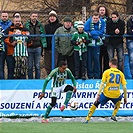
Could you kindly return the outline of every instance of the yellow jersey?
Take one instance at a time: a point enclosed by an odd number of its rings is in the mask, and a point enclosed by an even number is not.
[[[102,76],[102,82],[105,83],[106,83],[106,85],[103,91],[103,92],[106,97],[113,98],[117,98],[121,95],[120,90],[120,84],[122,84],[122,86],[126,85],[127,83],[125,79],[125,76],[124,75],[119,69],[115,68],[109,68],[111,69],[107,69],[106,72],[105,70]]]

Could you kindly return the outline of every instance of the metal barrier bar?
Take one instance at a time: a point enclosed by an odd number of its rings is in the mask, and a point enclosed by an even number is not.
[[[51,54],[52,58],[52,62],[51,60],[52,66],[52,71],[55,67],[55,37],[60,36],[64,37],[67,36],[73,36],[70,34],[55,34],[57,35],[53,34],[48,34],[50,35],[44,34],[31,34],[29,35],[22,35],[24,36],[33,37],[37,36],[46,37],[52,37],[52,54],[51,52],[52,56]],[[111,35],[105,34],[102,36],[109,37],[128,37],[133,38],[133,35],[126,35],[128,34],[120,35]],[[2,36],[6,37],[11,36],[23,36],[21,35],[14,35],[16,34],[10,35],[6,35],[2,34]]]

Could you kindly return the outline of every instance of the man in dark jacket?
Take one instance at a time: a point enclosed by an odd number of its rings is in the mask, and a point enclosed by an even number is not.
[[[124,21],[119,18],[119,15],[117,11],[114,11],[111,15],[111,20],[107,22],[106,30],[106,34],[110,35],[112,36],[110,37],[107,39],[107,49],[109,57],[109,59],[114,58],[114,55],[116,49],[118,61],[118,70],[119,68],[122,72],[123,70],[123,61],[124,55],[123,40],[123,36],[125,29],[125,25]],[[111,35],[114,35],[115,36],[113,36]]]
[[[37,36],[40,34],[45,34],[43,25],[42,24],[39,20],[38,22],[38,14],[33,12],[32,14],[31,12],[30,18],[31,19],[27,21],[25,25],[25,27],[29,30],[30,34],[38,35],[36,36],[31,37],[31,43],[32,43],[28,48],[28,77],[29,79],[33,79],[33,63],[35,67],[35,79],[40,79],[40,62],[42,47],[44,48],[47,47],[46,39],[45,37]]]
[[[127,27],[126,25],[127,29],[127,33],[128,35],[132,35],[132,36],[126,38],[126,42],[128,51],[129,59],[130,69],[132,77],[133,80],[133,15],[127,20]]]
[[[52,10],[49,14],[49,17],[48,24],[45,25],[45,31],[47,35],[50,34],[54,34],[57,28],[61,27],[62,25],[63,24],[59,23],[59,21],[57,17],[57,13],[56,12]],[[47,46],[45,49],[44,54],[44,65],[46,66],[44,66],[46,70],[47,74],[49,74],[51,70],[51,58],[52,54],[51,56],[52,52],[52,36],[48,36],[47,38],[46,36]],[[57,58],[56,60],[57,54],[56,52],[55,57],[55,66],[57,61]]]

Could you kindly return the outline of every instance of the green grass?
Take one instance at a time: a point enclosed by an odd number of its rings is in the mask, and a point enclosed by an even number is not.
[[[10,123],[9,122],[5,123],[0,123],[0,133],[133,133],[133,123],[131,122],[91,122],[88,124],[84,124],[80,122],[61,122],[56,122],[45,124],[34,122],[26,122],[20,123],[14,122]]]

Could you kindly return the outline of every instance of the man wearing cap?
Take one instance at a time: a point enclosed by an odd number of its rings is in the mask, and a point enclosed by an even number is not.
[[[76,29],[72,27],[72,19],[69,17],[65,17],[64,20],[64,24],[63,26],[58,28],[55,32],[55,36],[57,34],[62,34],[67,36],[56,36],[55,39],[55,47],[58,53],[58,57],[57,64],[58,65],[61,60],[67,61],[68,67],[72,72],[74,75],[74,45],[71,44],[71,36],[76,30]]]
[[[61,22],[60,24],[57,16],[57,13],[56,12],[52,10],[49,14],[49,17],[48,24],[45,25],[44,28],[45,26],[45,31],[47,35],[50,34],[54,34],[57,28],[58,28],[62,26]],[[51,61],[52,47],[52,36],[48,36],[50,37],[46,37],[47,45],[46,49],[45,47],[44,56],[44,66],[46,70],[47,74],[49,74],[51,70]],[[55,58],[55,62],[58,62],[56,61],[57,59]]]

